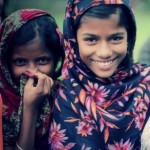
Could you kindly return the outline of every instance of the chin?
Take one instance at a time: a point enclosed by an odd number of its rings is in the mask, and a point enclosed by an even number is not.
[[[97,77],[106,79],[107,78],[111,77],[113,74],[114,73],[106,73],[108,74],[104,73],[106,74],[97,74],[96,73]]]

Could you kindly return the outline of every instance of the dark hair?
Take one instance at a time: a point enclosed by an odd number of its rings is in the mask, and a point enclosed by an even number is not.
[[[80,26],[81,25],[83,20],[88,17],[104,19],[107,18],[109,18],[111,14],[119,14],[120,18],[119,26],[123,26],[127,30],[128,38],[128,53],[125,58],[121,64],[121,65],[130,66],[133,62],[133,58],[132,58],[134,46],[135,45],[136,33],[136,26],[134,18],[131,14],[129,10],[130,9],[126,7],[128,6],[120,5],[119,6],[114,4],[112,5],[102,5],[101,3],[101,5],[93,7],[89,9],[82,15],[78,24],[76,28],[77,29],[76,32]]]
[[[29,21],[25,24],[15,33],[10,47],[12,48],[15,46],[21,46],[27,43],[32,40],[37,36],[39,37],[42,42],[50,51],[53,54],[54,58],[54,67],[58,69],[55,70],[54,77],[55,79],[61,75],[62,61],[63,63],[64,56],[64,52],[62,44],[60,43],[60,39],[58,34],[56,31],[56,30],[58,27],[56,23],[55,22],[54,18],[44,15],[46,16],[41,16]]]

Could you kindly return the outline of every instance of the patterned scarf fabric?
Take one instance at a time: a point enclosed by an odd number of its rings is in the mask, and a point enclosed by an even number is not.
[[[90,8],[104,4],[111,5],[116,4],[125,6],[131,15],[131,22],[135,27],[135,23],[133,13],[130,7],[130,0],[69,0],[67,5],[64,24],[65,61],[63,66],[62,75],[63,81],[61,86],[55,99],[53,118],[50,128],[49,139],[50,149],[59,150],[69,149],[78,150],[76,149],[85,150],[121,150],[119,149],[127,150],[140,149],[141,145],[140,141],[141,139],[141,133],[150,114],[150,67],[147,67],[140,64],[133,64],[131,60],[128,64],[120,65],[115,73],[110,78],[106,79],[99,78],[91,71],[85,65],[80,58],[74,31],[83,13]],[[132,38],[133,46],[129,50],[130,55],[126,55],[125,59],[132,60],[132,55],[135,39],[136,27]]]
[[[39,17],[43,15],[46,15],[52,17],[46,12],[41,10],[33,9],[26,9],[15,12],[11,15],[1,24],[0,29],[0,94],[2,98],[3,102],[3,131],[4,145],[14,145],[19,131],[21,119],[22,111],[22,95],[24,87],[25,82],[26,84],[27,77],[21,79],[21,80],[23,79],[24,80],[20,82],[21,84],[19,88],[15,83],[14,83],[7,64],[6,57],[7,54],[9,49],[9,44],[13,36],[16,31],[30,20]],[[51,111],[50,107],[50,103],[49,100],[45,100],[41,107],[40,106],[39,114],[36,125],[37,129],[36,130],[36,137],[41,137],[45,135],[48,129],[49,123],[50,111]]]

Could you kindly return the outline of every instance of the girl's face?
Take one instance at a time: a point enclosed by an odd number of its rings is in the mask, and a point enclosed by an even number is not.
[[[119,24],[119,15],[115,14],[113,14],[108,18],[104,19],[94,18],[88,18],[82,19],[82,23],[77,31],[77,40],[79,48],[79,53],[82,60],[89,68],[92,71],[99,77],[102,78],[107,78],[111,76],[116,70],[117,68],[124,58],[126,54],[127,50],[127,32],[125,28],[126,27],[121,27],[117,24]]]
[[[20,77],[23,73],[27,71],[31,73],[32,74],[36,73],[39,71],[49,76],[52,76],[54,72],[54,57],[49,51],[49,50],[44,47],[41,42],[39,38],[37,37],[28,43],[22,46],[18,46],[16,47],[12,50],[11,61],[11,70],[14,78],[17,83],[19,82],[20,78]]]

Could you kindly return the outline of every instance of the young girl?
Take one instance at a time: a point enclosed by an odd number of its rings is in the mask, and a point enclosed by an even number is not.
[[[141,145],[141,134],[150,114],[150,67],[147,67],[140,64],[133,64],[132,57],[136,34],[136,26],[132,10],[131,11],[129,0],[69,0],[66,10],[64,25],[65,61],[63,67],[62,77],[63,81],[58,93],[55,99],[55,103],[53,115],[53,120],[50,127],[49,140],[50,148],[55,150],[66,149],[99,150],[117,150],[122,149],[127,150],[140,149]]]
[[[3,129],[4,149],[10,149],[16,147],[16,149],[22,149],[27,150],[34,149],[42,149],[46,150],[48,145],[48,133],[49,121],[51,112],[52,96],[50,96],[51,88],[53,84],[53,80],[52,79],[56,80],[60,75],[61,67],[61,63],[63,56],[63,50],[61,42],[61,35],[53,17],[45,11],[34,9],[24,9],[16,12],[11,15],[1,24],[0,31],[0,96],[3,102]]]

